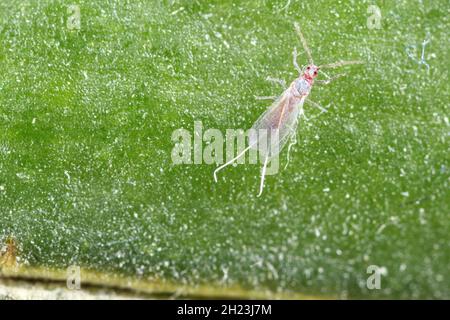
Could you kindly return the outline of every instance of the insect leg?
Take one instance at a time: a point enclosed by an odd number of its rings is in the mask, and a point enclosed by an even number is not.
[[[221,170],[227,166],[231,164],[245,154],[254,144],[252,144],[245,149],[239,154],[234,158],[222,165],[217,168],[216,169],[214,172],[214,179],[217,184],[217,172]]]
[[[290,153],[292,146],[294,146],[297,142],[297,134],[295,131],[292,135],[292,139],[291,143],[288,145],[287,158],[287,162],[284,168],[285,170],[289,164],[290,160]]]
[[[255,99],[258,100],[274,100],[278,98],[275,96],[255,96]]]
[[[305,114],[303,107],[302,106],[299,112],[299,118],[304,117],[306,121],[309,121],[309,119]]]
[[[428,71],[430,68],[429,64],[425,61],[425,47],[429,42],[429,40],[424,40],[422,44],[422,50],[421,59],[421,63],[425,65],[427,68]]]
[[[288,0],[286,5],[278,11],[285,10],[287,12],[289,7],[291,3],[291,0]]]
[[[298,55],[296,47],[294,47],[293,56],[293,64],[296,70],[301,74],[302,72],[302,70],[298,64],[297,59]]]
[[[320,73],[325,75],[324,76],[328,79],[330,79],[330,76],[322,70],[320,70]]]
[[[260,197],[263,191],[264,185],[265,175],[268,161],[269,157],[269,155],[266,155],[266,156],[262,170],[260,186],[259,195],[258,193],[257,197]]]
[[[335,76],[325,80],[315,80],[315,83],[325,85],[330,83],[334,80],[341,77],[345,76],[347,74],[339,74]]]
[[[308,103],[322,111],[322,113],[327,112],[328,110],[317,103],[316,103],[309,99],[307,99],[306,102],[308,102]]]
[[[274,82],[279,84],[285,88],[286,86],[286,82],[284,80],[270,77],[269,75],[266,79],[267,81]]]

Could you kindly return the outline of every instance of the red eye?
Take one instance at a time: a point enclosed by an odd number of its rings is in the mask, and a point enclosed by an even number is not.
[[[307,70],[310,70],[310,67],[308,65]]]
[[[314,75],[317,75],[317,71],[316,72],[315,70]]]

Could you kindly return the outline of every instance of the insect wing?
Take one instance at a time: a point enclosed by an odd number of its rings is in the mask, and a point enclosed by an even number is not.
[[[262,156],[268,155],[270,157],[276,156],[283,148],[291,136],[295,131],[298,123],[297,119],[300,111],[299,106],[304,102],[301,99],[300,104],[297,99],[293,98],[289,91],[287,89],[272,105],[266,112],[262,114],[252,127],[249,135],[250,139],[250,144],[254,149],[258,149]]]

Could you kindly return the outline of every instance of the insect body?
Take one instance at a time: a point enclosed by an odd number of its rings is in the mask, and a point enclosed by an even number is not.
[[[304,116],[304,112],[303,105],[310,92],[317,74],[317,66],[308,66],[303,75],[296,79],[272,105],[266,112],[262,114],[252,127],[250,138],[250,145],[254,148],[261,150],[260,145],[261,139],[266,138],[264,132],[268,132],[276,130],[278,141],[271,143],[269,141],[268,145],[272,146],[271,151],[269,156],[273,157],[282,150],[285,144],[295,132],[296,127],[299,117]]]
[[[308,47],[299,25],[295,23],[295,28],[306,53],[308,57],[309,63],[304,69],[300,68],[297,62],[298,53],[294,47],[293,56],[293,65],[300,74],[283,93],[279,98],[271,97],[257,97],[257,99],[276,99],[270,108],[259,117],[250,130],[249,142],[249,146],[234,158],[217,168],[214,172],[214,178],[217,183],[217,172],[229,165],[245,154],[250,148],[258,150],[260,154],[264,159],[261,177],[260,188],[258,196],[262,194],[267,165],[272,158],[279,154],[289,140],[295,141],[288,147],[288,161],[290,148],[296,141],[296,131],[299,119],[306,118],[303,107],[306,102],[326,113],[326,109],[308,99],[307,99],[314,83],[326,84],[343,75],[338,75],[334,77],[323,80],[316,80],[320,70],[326,68],[334,68],[345,65],[362,63],[359,61],[344,61],[318,66],[314,64],[311,53]],[[268,80],[280,82],[284,87],[284,81],[270,78]]]

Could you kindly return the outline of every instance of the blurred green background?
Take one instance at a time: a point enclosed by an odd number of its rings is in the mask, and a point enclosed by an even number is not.
[[[3,0],[0,4],[0,240],[13,234],[19,243],[21,261],[24,265],[63,268],[75,264],[94,270],[167,280],[184,285],[210,284],[221,287],[241,286],[246,289],[352,298],[450,298],[449,137],[448,105],[449,99],[449,1],[218,1],[49,1],[23,1]],[[255,100],[254,95],[281,95],[282,89],[264,79],[270,76],[292,81],[297,75],[291,61],[293,46],[301,48],[293,28],[294,21],[300,22],[317,64],[361,58],[366,64],[342,68],[348,75],[327,86],[313,88],[311,99],[325,106],[331,103],[330,111],[298,127],[298,144],[292,149],[290,166],[276,175],[267,177],[263,197],[257,198],[260,166],[247,164],[225,169],[215,185],[212,175],[215,165],[172,165],[172,132],[181,127],[193,132],[194,121],[202,121],[204,129],[249,128],[270,103]],[[382,271],[380,291],[366,288],[367,268],[376,264]],[[418,60],[423,40],[430,39],[424,54],[430,70],[408,57],[415,45]],[[377,5],[381,13],[380,28],[370,28],[373,15],[369,5]],[[71,4],[80,8],[80,29],[73,29]],[[301,54],[298,61],[305,65],[307,56]],[[281,166],[285,165],[286,149],[281,155]]]

